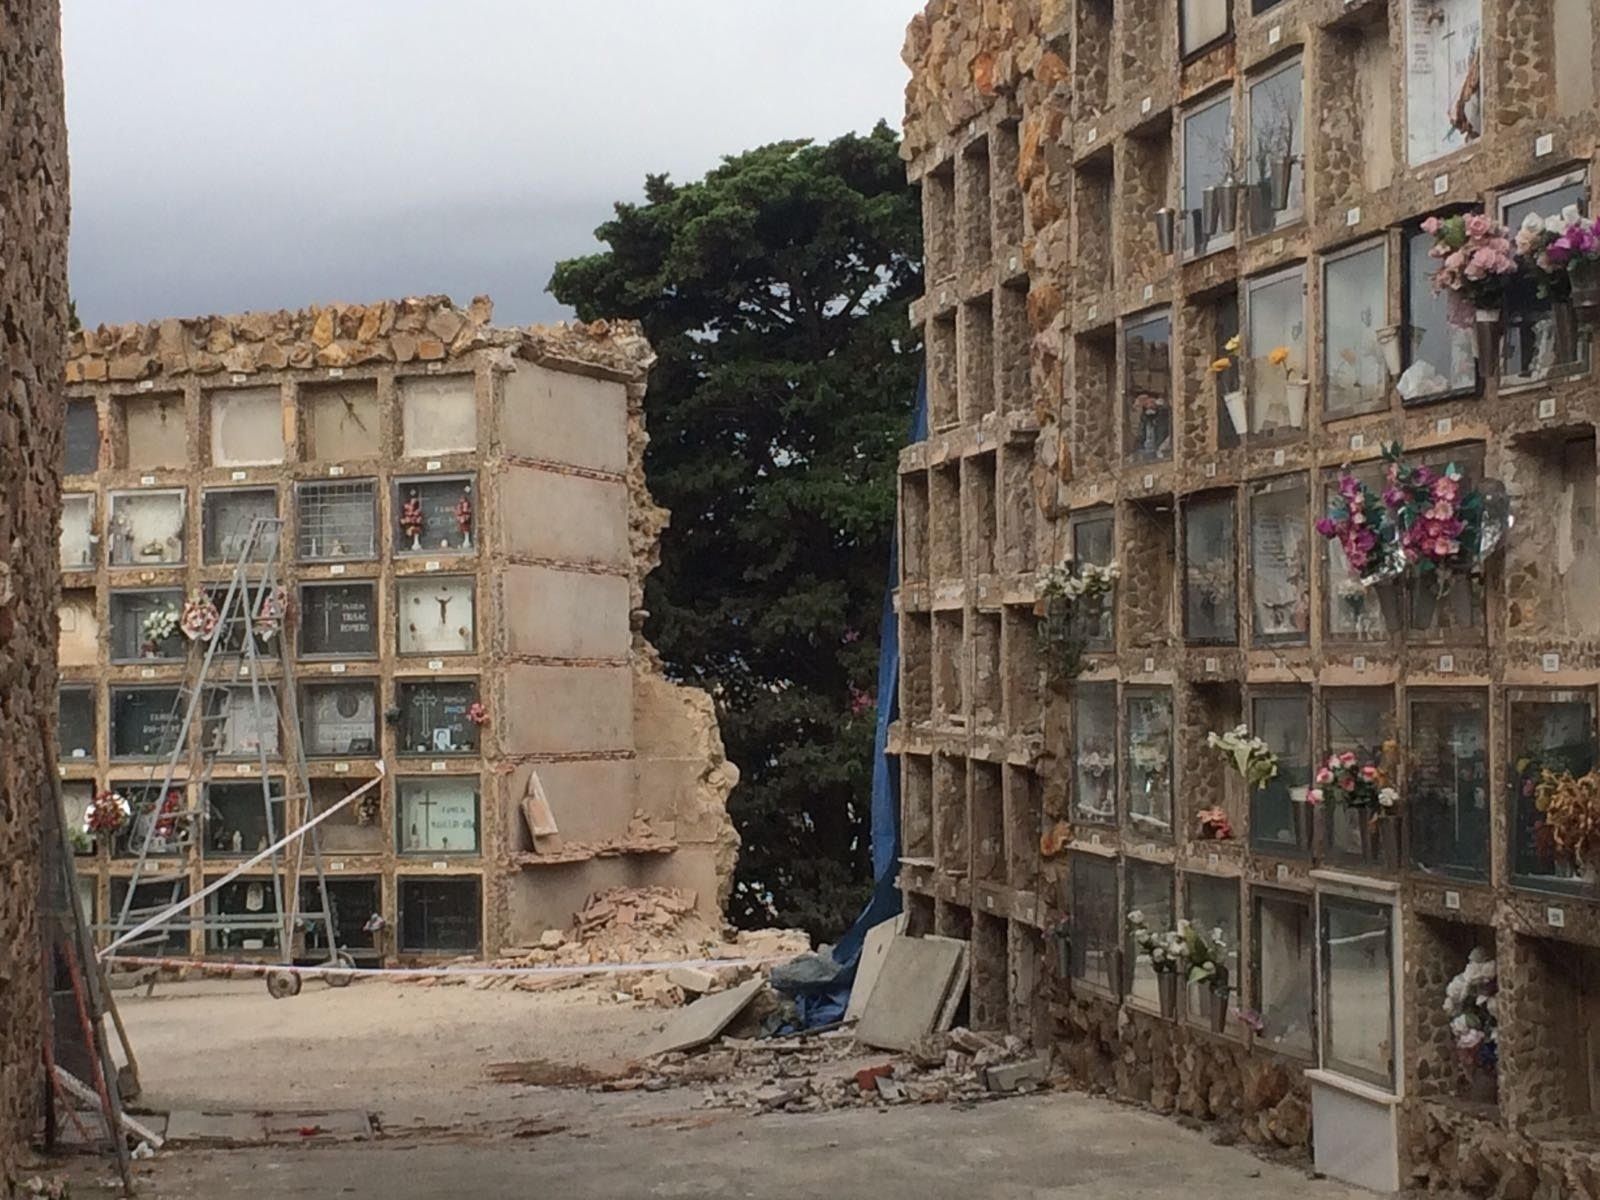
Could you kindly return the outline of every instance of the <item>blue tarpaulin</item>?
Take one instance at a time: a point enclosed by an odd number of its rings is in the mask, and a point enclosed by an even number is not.
[[[880,649],[871,802],[871,828],[874,889],[868,904],[832,950],[833,971],[808,971],[809,982],[795,976],[786,982],[782,970],[774,970],[773,986],[794,996],[802,1029],[830,1024],[842,1020],[867,930],[899,914],[902,899],[896,884],[900,845],[900,779],[897,760],[887,753],[888,730],[898,715],[899,636],[892,595],[898,581],[899,532],[891,540],[888,574],[880,627]],[[909,439],[913,444],[927,437],[927,399],[925,379],[919,382],[916,407]]]

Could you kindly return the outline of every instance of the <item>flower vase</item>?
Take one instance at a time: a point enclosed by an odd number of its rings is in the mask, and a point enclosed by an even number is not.
[[[1271,207],[1278,212],[1286,210],[1289,204],[1295,158],[1291,155],[1284,155],[1273,161],[1270,168]]]
[[[1474,310],[1474,328],[1476,343],[1476,353],[1480,371],[1485,378],[1498,377],[1500,358],[1500,347],[1503,330],[1502,313],[1497,309],[1479,308]]]
[[[1552,363],[1556,365],[1572,364],[1577,358],[1577,325],[1572,302],[1565,300],[1553,300],[1551,304],[1552,339]]]
[[[1223,398],[1225,409],[1236,435],[1242,439],[1248,435],[1248,419],[1245,393],[1241,390],[1226,392]]]
[[[1288,411],[1289,423],[1292,428],[1299,429],[1304,428],[1309,386],[1308,381],[1303,379],[1291,379],[1285,382],[1285,400]]]
[[[1386,369],[1391,379],[1397,379],[1403,371],[1402,356],[1402,328],[1398,325],[1390,325],[1379,328],[1376,332],[1376,337],[1383,354]]]
[[[1392,581],[1386,581],[1374,585],[1371,590],[1376,593],[1383,622],[1383,633],[1392,634],[1401,629],[1401,606],[1398,585]]]
[[[1207,988],[1210,1008],[1210,1025],[1213,1033],[1222,1034],[1226,1031],[1229,1007],[1230,986],[1227,968],[1219,965]]]
[[[1171,208],[1164,207],[1157,210],[1153,217],[1158,241],[1159,252],[1164,256],[1172,254],[1175,246],[1177,231],[1177,211]]]
[[[464,550],[470,550],[472,547],[472,539],[470,531],[463,529],[460,548]]]
[[[1160,1011],[1161,1018],[1168,1020],[1175,1020],[1179,983],[1178,974],[1174,971],[1157,971],[1157,976]]]
[[[1300,847],[1309,847],[1311,840],[1312,807],[1309,803],[1309,785],[1290,786],[1288,790],[1291,807],[1295,844]]]
[[[1571,260],[1568,272],[1571,290],[1571,302],[1576,321],[1585,328],[1591,328],[1600,323],[1600,262],[1582,258]]]
[[[1215,207],[1215,231],[1230,234],[1234,232],[1237,220],[1238,198],[1239,185],[1231,176],[1216,188]]]
[[[420,552],[422,549],[420,542],[420,533],[414,532],[411,536],[411,544],[410,549],[414,552]]]
[[[1157,416],[1154,412],[1146,411],[1141,415],[1140,450],[1147,454],[1155,454],[1159,448],[1159,437]]]

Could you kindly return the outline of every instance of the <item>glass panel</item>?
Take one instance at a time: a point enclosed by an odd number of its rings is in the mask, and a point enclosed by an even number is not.
[[[476,778],[401,779],[399,786],[400,851],[404,853],[475,853],[478,848],[478,782]]]
[[[300,651],[303,656],[362,657],[377,654],[376,590],[374,584],[345,584],[341,585],[301,585]]]
[[[1322,913],[1325,1067],[1383,1087],[1392,1087],[1394,1038],[1393,1007],[1392,910],[1388,907],[1325,894],[1320,900]]]
[[[1162,314],[1127,326],[1124,331],[1125,404],[1126,414],[1125,439],[1126,457],[1149,461],[1170,458],[1172,453],[1171,366],[1170,346],[1171,322],[1168,315]]]
[[[66,408],[64,434],[64,472],[69,475],[86,475],[95,473],[98,468],[99,440],[98,415],[94,400],[70,400]]]
[[[1412,863],[1420,869],[1475,880],[1487,879],[1490,836],[1486,711],[1485,699],[1479,694],[1412,694],[1409,705],[1410,722],[1409,773],[1405,794]]]
[[[254,758],[264,750],[268,757],[276,757],[280,751],[278,709],[274,688],[263,685],[258,695],[250,686],[213,687],[207,689],[200,745],[221,757]]]
[[[1071,858],[1071,956],[1072,978],[1114,996],[1121,993],[1117,968],[1118,953],[1124,922],[1117,903],[1118,891],[1117,869],[1113,860],[1078,854]]]
[[[136,858],[147,844],[150,855],[171,855],[183,853],[192,843],[192,821],[172,815],[183,811],[186,801],[184,787],[174,786],[164,794],[159,784],[112,783],[112,788],[126,799],[130,807],[131,818],[115,836],[112,855],[118,858]]]
[[[1187,917],[1214,947],[1221,943],[1230,991],[1238,988],[1242,980],[1239,961],[1240,938],[1239,933],[1240,916],[1239,885],[1237,880],[1199,875],[1188,875],[1185,882],[1187,894]],[[1209,1020],[1214,1003],[1232,1005],[1231,999],[1218,1000],[1208,982],[1188,987],[1188,1012],[1192,1018]],[[1225,1027],[1230,1032],[1237,1028],[1230,1025]]]
[[[1213,363],[1228,362],[1225,370],[1211,372],[1217,394],[1218,414],[1218,448],[1238,446],[1248,431],[1248,415],[1240,365],[1241,356],[1228,345],[1241,333],[1239,300],[1237,294],[1229,292],[1212,306],[1213,346]]]
[[[377,879],[356,879],[340,878],[327,880],[326,887],[335,935],[335,944],[360,961],[370,961],[381,956],[375,944],[378,934],[367,929],[371,916],[381,914],[380,883]],[[301,882],[300,910],[306,921],[305,948],[309,955],[325,955],[330,947],[324,932],[322,891],[316,879],[306,879]]]
[[[1410,605],[1410,627],[1414,632],[1441,635],[1481,629],[1485,619],[1486,597],[1481,575],[1435,572],[1416,579],[1408,589]],[[1461,469],[1463,494],[1477,485],[1482,476],[1483,451],[1481,446],[1468,446],[1430,455],[1424,459],[1425,464],[1441,474],[1452,463]]]
[[[58,708],[58,737],[60,758],[64,761],[95,759],[96,723],[95,691],[91,688],[62,686],[59,691]]]
[[[403,878],[397,883],[400,914],[400,948],[403,952],[442,953],[470,953],[479,950],[481,932],[479,882],[476,878],[434,879]]]
[[[260,780],[245,782],[214,782],[207,785],[206,802],[207,827],[205,853],[208,858],[219,858],[252,856],[271,844],[271,834],[284,832],[284,788],[281,780],[273,779],[269,781],[272,809],[272,821],[269,825],[264,794]]]
[[[1213,232],[1207,217],[1206,191],[1222,185],[1232,170],[1232,92],[1217,101],[1188,113],[1183,120],[1182,236],[1185,258],[1233,245],[1233,232],[1218,224]]]
[[[1080,684],[1073,687],[1074,783],[1074,819],[1083,822],[1115,824],[1117,819],[1116,804],[1116,685],[1109,683]]]
[[[1348,560],[1338,540],[1319,538],[1324,548],[1324,585],[1327,636],[1336,640],[1374,640],[1388,637],[1398,617],[1398,585],[1388,584],[1372,588],[1363,587],[1358,576],[1352,573]],[[1354,469],[1353,475],[1376,494],[1381,494],[1384,485],[1382,464],[1371,464]],[[1331,473],[1324,486],[1318,517],[1330,512],[1338,493],[1338,473]]]
[[[1128,778],[1130,821],[1142,832],[1170,833],[1172,821],[1172,703],[1170,693],[1130,694],[1126,701],[1127,746],[1126,771]]]
[[[276,949],[279,943],[279,916],[278,897],[273,880],[243,878],[229,882],[206,898],[206,912],[211,921],[206,933],[206,943],[208,951],[249,953]]]
[[[1404,403],[1427,401],[1458,391],[1471,391],[1477,384],[1474,335],[1471,330],[1452,324],[1449,319],[1449,293],[1433,294],[1431,279],[1438,262],[1429,256],[1433,241],[1430,236],[1412,228],[1404,237],[1406,326],[1402,338],[1402,355],[1405,367],[1395,387]]]
[[[1388,366],[1379,330],[1388,330],[1394,348],[1398,350],[1399,329],[1388,329],[1386,306],[1387,298],[1386,245],[1380,242],[1360,252],[1325,261],[1323,287],[1324,344],[1323,353],[1324,383],[1323,406],[1325,418],[1334,418],[1381,410],[1388,406]]]
[[[1108,511],[1103,515],[1078,517],[1072,523],[1073,556],[1076,563],[1108,566],[1115,560],[1114,517]],[[1113,593],[1102,596],[1100,609],[1084,614],[1088,649],[1109,651],[1115,644],[1115,597]]]
[[[1149,928],[1158,933],[1171,929],[1175,926],[1172,868],[1163,865],[1127,860],[1127,911],[1142,913]],[[1126,931],[1126,912],[1124,918],[1124,952],[1132,966],[1129,996],[1154,1008],[1159,1006],[1159,990],[1156,973],[1148,957],[1137,952],[1132,935]]]
[[[94,565],[94,547],[97,541],[94,530],[95,496],[83,494],[64,494],[62,498],[62,512],[59,543],[59,561],[63,570],[91,569]]]
[[[1408,161],[1412,167],[1450,154],[1477,139],[1483,130],[1480,46],[1482,35],[1481,0],[1407,0],[1405,11],[1406,34],[1404,86]]]
[[[447,553],[469,552],[473,547],[476,496],[473,475],[441,478],[401,479],[396,484],[394,507],[395,516],[394,545],[396,554]]]
[[[1361,763],[1379,764],[1385,759],[1384,744],[1394,736],[1394,694],[1384,688],[1324,692],[1325,744],[1329,755],[1353,752]],[[1323,809],[1327,833],[1327,849],[1330,859],[1355,865],[1392,868],[1390,844],[1394,829],[1394,818],[1375,817],[1373,813],[1346,807],[1341,790],[1326,789]]]
[[[1184,551],[1185,579],[1184,595],[1185,635],[1190,642],[1231,643],[1237,641],[1237,588],[1233,498],[1231,494],[1190,501],[1184,507],[1185,546]]]
[[[1248,356],[1247,393],[1251,434],[1272,433],[1283,429],[1304,429],[1308,389],[1304,386],[1307,360],[1305,343],[1304,268],[1296,268],[1292,272],[1246,285],[1247,329],[1244,348]]]
[[[1181,28],[1183,32],[1182,53],[1189,54],[1225,36],[1229,31],[1229,0],[1181,0]]]
[[[1309,637],[1310,597],[1310,558],[1307,481],[1304,475],[1260,486],[1252,495],[1250,514],[1250,574],[1253,640],[1258,644],[1303,642]]]
[[[1585,691],[1513,692],[1509,704],[1509,740],[1507,757],[1514,815],[1513,844],[1513,871],[1516,883],[1522,886],[1555,891],[1580,891],[1586,886],[1577,864],[1557,847],[1537,805],[1536,788],[1543,770],[1580,778],[1595,766],[1595,715],[1592,695]]]
[[[1299,219],[1303,212],[1304,188],[1303,124],[1303,69],[1299,60],[1253,84],[1248,91],[1248,110],[1250,125],[1248,158],[1249,208],[1253,232],[1261,233]]]
[[[179,703],[179,690],[175,688],[112,688],[110,700],[110,748],[112,758],[159,758],[168,756],[175,746],[183,715]]]
[[[110,497],[109,550],[111,565],[159,566],[180,564],[185,561],[185,494],[181,492],[115,493]]]
[[[1307,801],[1311,774],[1310,736],[1310,696],[1299,694],[1255,696],[1251,701],[1251,731],[1266,742],[1279,758],[1279,773],[1263,788],[1251,790],[1250,840],[1255,847],[1278,853],[1300,854],[1310,849],[1311,811]]]
[[[144,883],[135,888],[129,915],[135,925],[154,916],[189,895],[188,883],[180,880],[173,883]],[[181,926],[170,929],[163,935],[159,929],[132,941],[126,949],[132,953],[159,953],[185,955],[190,950],[188,929]],[[112,876],[110,880],[109,911],[113,918],[120,918],[130,882],[127,878]]]
[[[86,823],[97,785],[88,781],[63,781],[61,785],[62,817],[75,854],[93,854],[97,852],[96,839],[88,832]],[[79,885],[87,884],[91,897],[94,891],[95,881],[92,876],[79,875]],[[86,913],[92,921],[93,900],[86,901]]]
[[[313,756],[369,756],[377,753],[377,688],[375,682],[366,681],[305,685],[303,720],[305,735],[304,753]]]
[[[182,591],[142,591],[138,592],[113,592],[110,598],[111,656],[113,663],[141,660],[176,660],[184,657],[188,641],[176,628],[183,604]]]
[[[273,489],[229,489],[205,492],[202,502],[203,561],[209,564],[235,562],[244,548],[254,520],[276,518],[278,514],[277,492]],[[262,552],[267,544],[276,547],[277,536],[275,532],[252,555],[253,561],[262,561],[269,556]]]
[[[306,561],[326,561],[346,559],[368,559],[375,557],[377,547],[376,486],[373,480],[349,482],[308,482],[297,485],[298,533],[298,557]]]
[[[1537,277],[1525,272],[1513,276],[1506,290],[1502,385],[1542,379],[1554,372],[1565,373],[1579,369],[1588,362],[1589,338],[1577,338],[1575,328],[1558,330],[1551,298],[1540,298]],[[1558,217],[1566,206],[1576,206],[1582,214],[1587,212],[1587,180],[1581,172],[1541,192],[1501,205],[1500,219],[1515,232],[1530,214],[1542,218]],[[1570,345],[1558,344],[1570,336]]]
[[[424,682],[398,684],[398,698],[401,715],[398,738],[400,752],[422,754],[470,754],[478,750],[478,726],[469,715],[478,699],[477,681],[429,681]]]
[[[399,605],[398,648],[401,654],[444,653],[471,653],[474,645],[474,580],[466,577],[403,579],[397,585]]]

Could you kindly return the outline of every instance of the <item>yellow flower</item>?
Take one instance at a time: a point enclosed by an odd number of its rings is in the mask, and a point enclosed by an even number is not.
[[[1219,357],[1210,364],[1210,370],[1214,373],[1221,373],[1227,371],[1232,365],[1231,359],[1224,357]]]
[[[1283,366],[1287,361],[1289,357],[1289,349],[1283,345],[1270,350],[1268,357],[1268,361],[1275,366]]]
[[[1224,349],[1231,353],[1238,353],[1241,344],[1239,335],[1235,334],[1224,344]]]

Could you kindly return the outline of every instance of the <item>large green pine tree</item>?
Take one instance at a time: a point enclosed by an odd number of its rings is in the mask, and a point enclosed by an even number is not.
[[[908,303],[920,288],[921,228],[919,194],[906,183],[896,135],[882,123],[869,136],[849,135],[824,146],[797,140],[730,157],[702,180],[684,185],[649,176],[643,203],[621,203],[596,235],[608,250],[558,264],[550,290],[584,319],[627,317],[641,321],[659,356],[647,398],[649,486],[672,514],[659,569],[647,582],[648,633],[673,675],[708,688],[716,698],[726,749],[743,776],[730,805],[744,841],[730,917],[746,927],[777,922],[831,938],[854,916],[870,888],[869,803],[879,621],[895,508],[895,463],[912,412],[921,347],[908,322]]]

